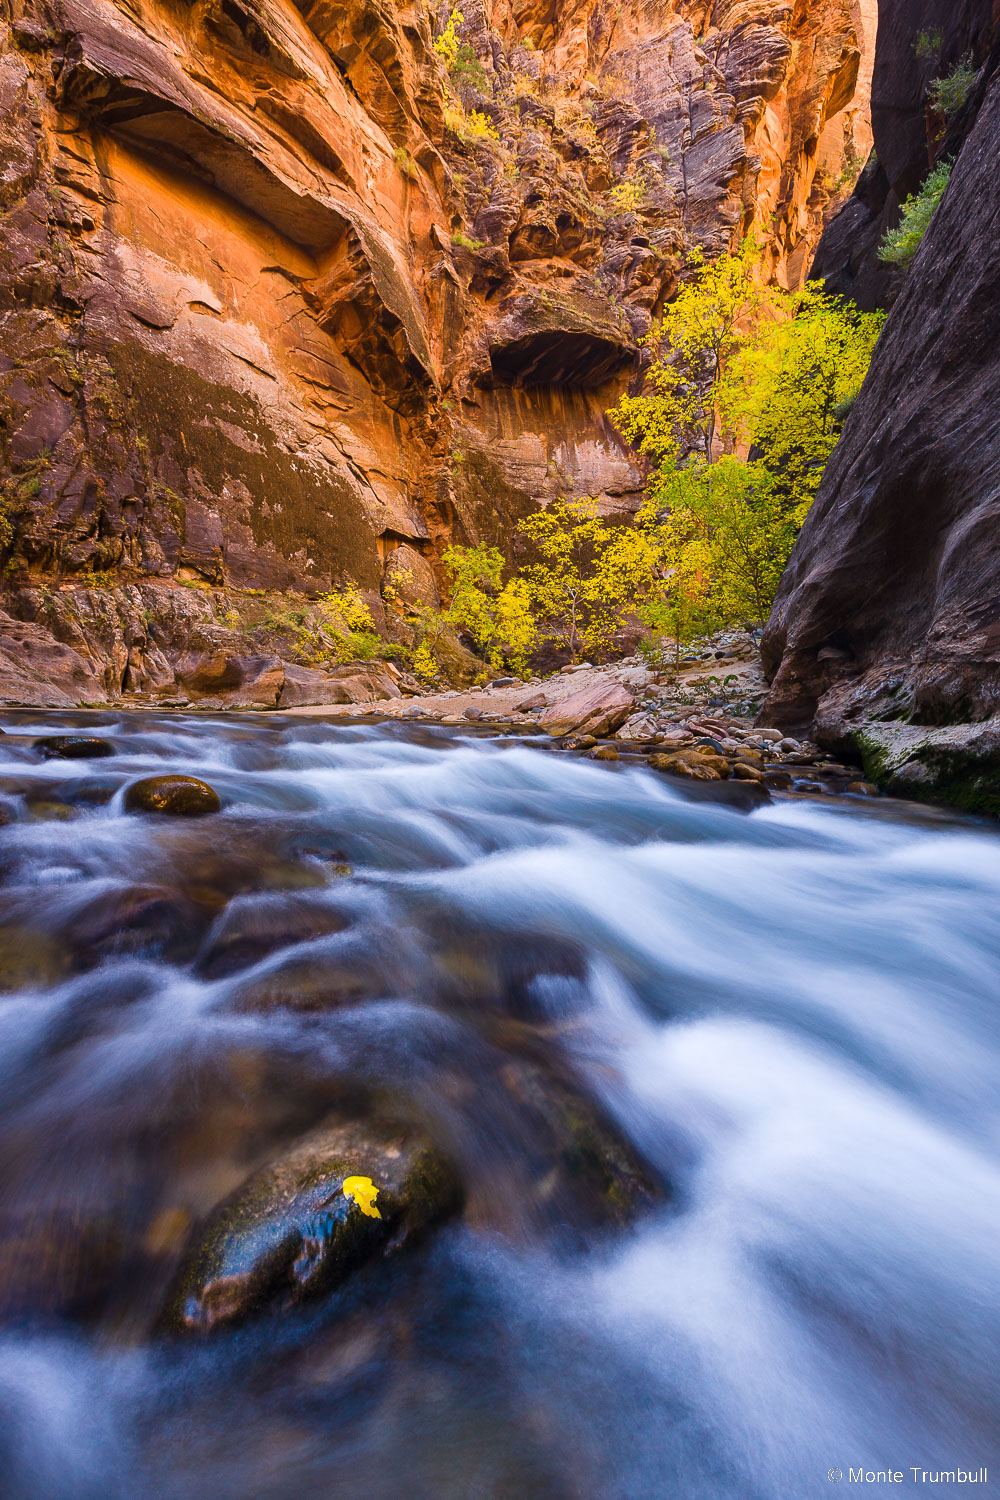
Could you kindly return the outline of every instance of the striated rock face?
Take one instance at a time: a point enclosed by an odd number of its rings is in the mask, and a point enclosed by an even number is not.
[[[448,10],[297,0],[8,0],[0,9],[0,497],[12,534],[4,547],[7,611],[27,621],[38,618],[37,586],[62,579],[106,595],[90,611],[50,594],[46,619],[55,639],[79,651],[81,629],[107,693],[178,689],[189,628],[176,626],[176,581],[310,595],[354,579],[384,627],[380,593],[388,570],[394,603],[437,601],[440,550],[451,540],[509,540],[518,515],[561,494],[596,495],[608,511],[634,508],[643,476],[604,415],[639,366],[638,342],[672,290],[685,252],[694,243],[715,254],[755,222],[776,276],[798,282],[821,230],[830,164],[855,150],[860,118],[852,103],[866,29],[858,0],[618,3],[601,0],[469,0],[451,80],[433,46]],[[135,624],[134,589],[142,587],[146,627]]]
[[[1000,388],[1000,204],[994,167],[1000,143],[1000,73],[990,58],[979,87],[980,108],[955,164],[949,186],[888,319],[869,372],[791,559],[763,643],[765,667],[773,677],[763,722],[795,727],[814,722],[820,743],[860,750],[872,775],[897,788],[999,810],[995,719],[1000,697],[1000,467],[995,428]]]
[[[878,37],[870,86],[870,118],[875,149],[848,202],[830,224],[820,244],[811,274],[826,280],[829,289],[849,296],[867,311],[888,304],[899,290],[900,274],[878,262],[877,247],[886,229],[897,224],[901,201],[917,191],[935,161],[956,156],[983,100],[983,85],[993,68],[987,61],[980,84],[972,92],[965,106],[948,119],[935,112],[928,99],[928,88],[933,79],[945,76],[966,57],[981,65],[991,52],[996,24],[995,0],[969,0],[958,6],[951,0],[878,0]]]

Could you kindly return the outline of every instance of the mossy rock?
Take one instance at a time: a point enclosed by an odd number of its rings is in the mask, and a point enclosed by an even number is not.
[[[221,810],[221,800],[217,792],[206,783],[188,775],[162,775],[143,779],[130,785],[125,793],[124,804],[126,812],[133,813],[139,812],[173,816],[194,817],[215,813]]]
[[[994,719],[982,722],[939,726],[921,726],[902,721],[873,721],[850,731],[846,738],[860,754],[867,779],[890,794],[930,802],[950,804],[973,814],[1000,817],[1000,721]]]
[[[179,1332],[212,1331],[266,1310],[282,1310],[331,1293],[361,1266],[394,1255],[462,1205],[462,1191],[455,1171],[427,1138],[407,1128],[352,1121],[328,1126],[307,1137],[294,1151],[252,1177],[222,1205],[200,1231],[183,1264],[165,1312],[164,1325]]]

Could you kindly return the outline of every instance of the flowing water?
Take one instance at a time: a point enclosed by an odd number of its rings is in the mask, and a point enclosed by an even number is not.
[[[401,725],[143,715],[68,717],[9,714],[0,746],[0,974],[0,1492],[6,1500],[282,1500],[286,1497],[581,1497],[790,1500],[831,1494],[828,1470],[992,1470],[998,1474],[1000,842],[991,826],[845,799],[738,804],[691,794],[639,767],[608,767],[549,753],[537,745]],[[350,1279],[330,1297],[203,1334],[162,1332],[161,1311],[181,1250],[213,1205],[348,1098],[362,1111],[387,1100],[428,1131],[461,1171],[467,1206],[413,1247]],[[546,1089],[582,1101],[646,1174],[652,1193],[604,1222],[544,1133]],[[198,820],[125,815],[122,787],[161,770],[200,775],[221,793],[223,813]],[[32,740],[84,723],[116,750],[105,760],[40,759]]]

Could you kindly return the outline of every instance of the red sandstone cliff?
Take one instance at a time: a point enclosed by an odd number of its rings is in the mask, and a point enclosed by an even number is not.
[[[6,611],[32,624],[37,662],[48,630],[74,650],[102,694],[175,691],[178,659],[244,657],[253,650],[224,590],[319,591],[353,578],[378,614],[387,575],[405,597],[435,600],[437,555],[450,538],[505,540],[519,515],[559,494],[596,494],[610,510],[634,507],[643,477],[603,415],[639,367],[638,342],[671,290],[692,243],[717,253],[756,222],[776,277],[799,282],[818,239],[837,168],[867,143],[853,92],[872,27],[856,0],[677,0],[654,6],[635,0],[465,0],[461,67],[450,75],[433,46],[449,10],[356,0],[6,0],[0,14],[0,480],[12,534],[4,550]],[[214,676],[188,671],[189,693],[224,691],[225,665]],[[17,643],[0,616],[0,653],[16,662]]]

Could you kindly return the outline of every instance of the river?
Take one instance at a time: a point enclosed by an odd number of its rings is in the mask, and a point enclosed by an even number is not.
[[[0,975],[0,1492],[6,1500],[384,1500],[807,1500],[835,1491],[827,1471],[953,1469],[999,1471],[1000,845],[994,827],[883,801],[696,795],[647,770],[554,754],[536,743],[409,724],[339,723],[281,717],[20,714],[0,719]],[[207,1331],[166,1329],[161,1313],[187,1242],[221,1199],[336,1110],[374,1111],[388,1102],[427,1132],[460,1173],[466,1208],[327,1296]],[[583,1113],[607,1134],[609,1157],[646,1185],[611,1214],[576,1182],[558,1122]],[[198,775],[221,794],[223,812],[196,820],[125,814],[122,788],[157,771]],[[100,735],[116,752],[102,760],[41,759],[32,741],[61,731]],[[954,1493],[954,1485],[924,1481],[920,1494]]]

